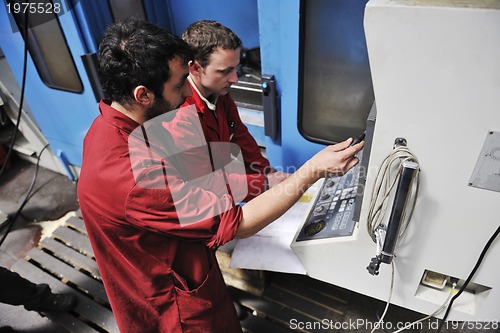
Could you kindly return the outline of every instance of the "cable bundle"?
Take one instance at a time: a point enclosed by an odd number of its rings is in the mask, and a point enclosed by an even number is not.
[[[367,231],[374,242],[377,242],[376,231],[381,225],[385,217],[388,206],[388,200],[393,189],[401,174],[402,168],[402,164],[407,161],[418,163],[418,160],[406,145],[396,145],[390,155],[385,158],[377,175],[374,188],[371,199],[367,221]],[[413,179],[414,191],[408,199],[405,210],[402,217],[402,228],[399,237],[406,231],[415,206],[418,193],[419,183],[419,172],[418,170]]]

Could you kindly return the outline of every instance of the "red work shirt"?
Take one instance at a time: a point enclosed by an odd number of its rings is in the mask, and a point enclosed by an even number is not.
[[[215,249],[233,238],[242,217],[241,209],[228,194],[217,196],[206,190],[187,187],[181,199],[174,200],[168,182],[175,183],[176,162],[162,157],[161,146],[156,152],[153,141],[148,149],[136,149],[136,154],[147,154],[148,158],[143,161],[130,159],[129,140],[139,124],[110,106],[110,101],[102,100],[99,106],[100,114],[93,123],[84,140],[83,160],[78,187],[78,195],[82,214],[104,285],[121,332],[197,332],[241,332],[241,327],[215,257]],[[179,214],[198,216],[200,197],[220,214],[192,223],[179,223]],[[132,163],[144,165],[134,174]],[[172,178],[165,178],[168,173],[174,174]],[[167,136],[172,134],[164,131]]]
[[[231,142],[240,148],[246,170],[246,174],[248,187],[248,196],[242,201],[248,201],[260,194],[266,189],[266,180],[264,175],[272,172],[269,162],[262,154],[260,148],[244,123],[241,121],[236,104],[229,94],[219,96],[216,102],[216,108],[213,112],[201,98],[196,90],[191,83],[192,96],[188,97],[183,105],[195,105],[199,115],[201,123],[207,142]]]

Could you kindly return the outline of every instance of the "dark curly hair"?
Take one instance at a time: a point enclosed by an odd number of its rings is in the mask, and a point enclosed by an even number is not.
[[[100,80],[105,96],[120,103],[129,104],[133,99],[133,89],[139,85],[143,85],[152,91],[157,96],[161,96],[164,84],[170,77],[169,61],[176,57],[180,57],[186,65],[192,58],[192,52],[189,46],[180,38],[159,27],[145,21],[134,18],[129,18],[106,27],[101,43],[99,47],[99,72]]]
[[[213,52],[217,48],[232,50],[242,47],[242,42],[238,36],[230,29],[215,21],[207,20],[201,20],[191,24],[184,32],[182,35],[182,39],[190,45],[194,51],[194,59],[203,67],[207,66],[209,57]]]

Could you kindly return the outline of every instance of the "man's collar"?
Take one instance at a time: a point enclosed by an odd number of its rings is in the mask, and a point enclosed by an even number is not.
[[[191,85],[200,97],[202,101],[206,103],[207,106],[210,110],[215,111],[216,109],[216,105],[218,97],[216,99],[213,103],[211,102],[203,96],[194,82],[191,77],[192,76],[188,76],[188,79],[191,84]]]

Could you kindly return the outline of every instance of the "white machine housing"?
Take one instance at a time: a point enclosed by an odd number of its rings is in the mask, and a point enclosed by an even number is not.
[[[490,174],[482,174],[483,183],[500,182],[500,141],[487,139],[500,131],[500,2],[471,0],[452,1],[438,0],[370,0],[366,7],[364,24],[377,109],[377,115],[358,230],[350,237],[291,242],[291,247],[311,277],[382,300],[387,300],[390,292],[391,270],[389,265],[381,264],[379,276],[371,276],[366,268],[376,253],[376,245],[368,235],[366,221],[375,178],[384,158],[391,153],[395,138],[406,138],[408,146],[418,159],[420,167],[420,190],[415,211],[407,231],[396,248],[394,286],[391,303],[426,314],[432,313],[447,299],[449,288],[439,289],[421,283],[424,272],[428,271],[464,281],[472,270],[483,248],[500,223],[499,205],[500,197],[499,188],[487,189],[470,184],[476,165],[484,159],[488,159]],[[456,300],[448,320],[489,321],[500,319],[500,238],[492,245],[467,290]],[[489,156],[482,155],[483,146],[491,147]]]

